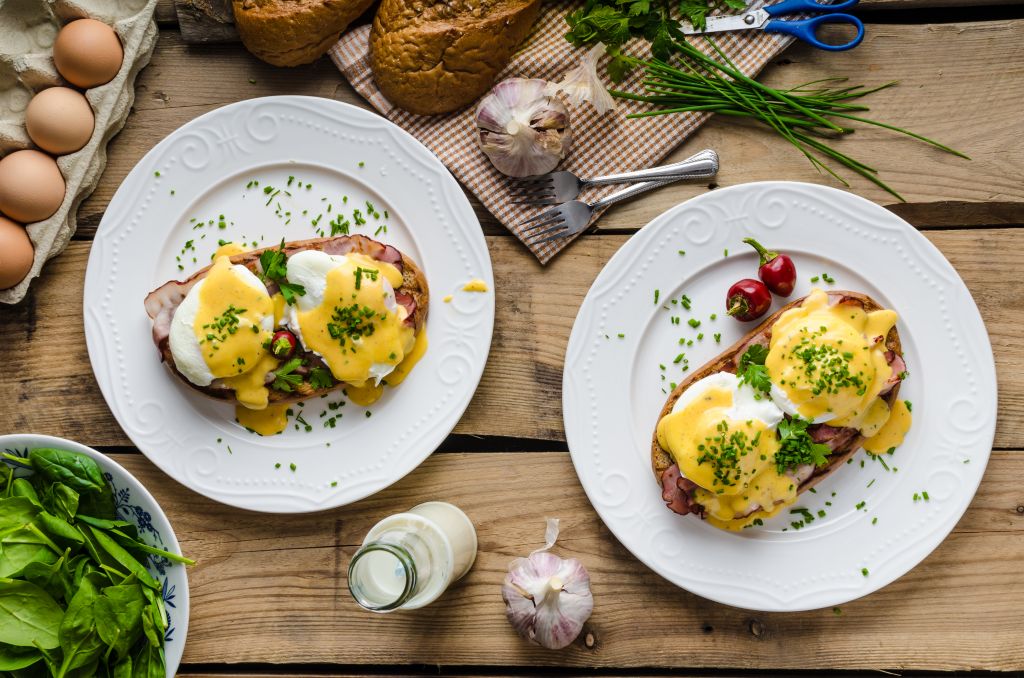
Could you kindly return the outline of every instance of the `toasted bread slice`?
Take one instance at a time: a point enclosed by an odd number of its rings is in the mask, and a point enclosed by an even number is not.
[[[767,346],[771,338],[772,327],[784,312],[801,304],[806,297],[802,297],[789,303],[771,315],[741,339],[718,356],[689,375],[670,394],[659,416],[659,421],[670,413],[676,401],[690,385],[705,377],[722,371],[735,373],[742,355],[751,344],[759,344]],[[850,429],[830,456],[827,465],[815,468],[813,473],[799,485],[798,494],[810,489],[845,463],[860,447],[866,439],[857,431]],[[829,303],[850,303],[859,305],[867,312],[885,309],[868,295],[850,291],[828,291]],[[676,463],[670,453],[660,446],[655,430],[651,447],[652,470],[659,484],[663,484],[663,474]],[[895,325],[885,339],[886,349],[902,360],[902,345]],[[900,384],[899,380],[882,398],[891,406],[897,400]]]
[[[363,235],[350,235],[291,242],[284,245],[284,251],[287,256],[306,250],[316,250],[335,255],[355,252],[398,267],[403,275],[402,285],[395,291],[397,300],[410,311],[406,323],[411,324],[417,334],[424,330],[429,302],[429,293],[426,278],[416,263],[393,247],[381,243]],[[208,386],[199,386],[188,380],[176,367],[169,343],[170,325],[176,310],[193,286],[207,275],[212,266],[207,266],[183,281],[169,281],[146,296],[145,305],[148,315],[153,321],[153,338],[162,359],[176,376],[193,389],[215,399],[236,404],[235,391],[216,380]],[[304,381],[291,393],[270,389],[269,398],[271,403],[293,403],[341,389],[347,385],[341,381],[328,388],[314,389],[308,382]],[[279,248],[272,247],[249,251],[229,257],[232,263],[242,265],[259,275],[259,257],[265,250]],[[314,353],[302,351],[300,346],[299,356],[306,358],[310,366],[323,365]],[[276,285],[270,281],[267,289],[272,293],[276,291]]]

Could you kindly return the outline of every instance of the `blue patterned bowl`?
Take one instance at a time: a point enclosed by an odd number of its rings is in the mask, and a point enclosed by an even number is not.
[[[30,450],[43,447],[56,448],[86,454],[96,461],[113,489],[118,513],[122,519],[138,524],[140,537],[150,545],[181,555],[181,550],[167,517],[154,498],[139,481],[121,466],[102,453],[78,443],[57,437],[33,434],[0,435],[0,451],[25,458]],[[165,659],[168,678],[176,675],[183,653],[189,618],[189,594],[185,566],[173,563],[164,558],[149,556],[146,569],[161,583],[168,621],[165,637]]]

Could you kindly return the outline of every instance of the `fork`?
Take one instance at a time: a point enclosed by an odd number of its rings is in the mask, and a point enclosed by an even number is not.
[[[570,171],[560,171],[521,180],[513,190],[517,198],[513,204],[543,205],[548,204],[552,205],[574,200],[585,187],[595,185],[638,182],[679,176],[687,178],[709,178],[717,174],[719,167],[718,155],[714,150],[706,149],[680,162],[647,169],[607,175],[590,179],[580,178]]]
[[[579,200],[572,200],[553,207],[525,221],[521,225],[531,224],[520,233],[526,244],[540,244],[578,234],[586,228],[594,212],[617,202],[682,179],[687,175],[674,175],[660,180],[637,183],[589,204]]]

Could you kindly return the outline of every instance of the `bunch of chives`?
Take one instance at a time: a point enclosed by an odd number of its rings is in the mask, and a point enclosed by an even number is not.
[[[905,200],[878,177],[878,170],[834,149],[825,141],[852,133],[854,129],[839,124],[849,120],[888,129],[917,139],[954,155],[969,159],[966,155],[933,140],[898,127],[859,116],[854,113],[868,111],[868,107],[849,102],[897,84],[893,81],[871,89],[860,86],[837,86],[845,78],[825,78],[785,90],[773,89],[741,73],[714,42],[707,39],[721,61],[707,55],[684,41],[674,41],[673,48],[680,56],[678,65],[655,59],[648,61],[630,58],[631,64],[645,68],[643,83],[647,93],[642,95],[619,91],[610,92],[617,97],[655,104],[659,108],[626,116],[637,118],[684,112],[708,112],[735,117],[747,117],[768,126],[798,149],[820,171],[826,172],[848,187],[848,183],[826,164],[827,158],[836,161],[871,181],[900,200]]]

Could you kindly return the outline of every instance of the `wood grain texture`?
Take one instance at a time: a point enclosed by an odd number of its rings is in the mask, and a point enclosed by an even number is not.
[[[763,80],[772,85],[793,85],[826,76],[848,76],[853,83],[876,84],[900,79],[899,87],[872,95],[868,100],[874,117],[947,142],[972,156],[972,161],[962,160],[883,130],[864,129],[838,143],[844,152],[877,165],[885,179],[912,203],[898,206],[932,223],[954,218],[959,226],[992,225],[995,212],[1001,222],[1024,223],[1024,146],[1019,143],[1024,127],[1018,104],[1024,97],[1024,20],[934,25],[872,25],[863,45],[849,52],[827,53],[797,44],[766,69]],[[139,75],[134,112],[108,149],[108,165],[94,194],[80,207],[78,238],[90,237],[115,190],[143,154],[170,132],[200,114],[232,102],[265,95],[299,94],[325,97],[367,107],[326,58],[306,67],[280,69],[268,66],[235,45],[185,45],[177,34],[164,30],[150,66]],[[703,147],[716,148],[722,159],[722,171],[714,185],[726,186],[744,182],[782,178],[835,185],[834,181],[818,173],[785,141],[751,125],[714,119],[670,157],[677,161]],[[673,204],[708,190],[708,183],[672,185],[612,210],[599,222],[602,229],[636,229]],[[855,191],[880,203],[890,205],[894,199],[864,180],[852,179]],[[501,228],[474,200],[485,227]],[[996,204],[990,208],[970,208],[970,200]]]
[[[240,511],[201,498],[164,477],[141,454],[115,456],[151,490],[172,519],[183,550],[199,563],[190,573],[191,613],[185,663],[310,663],[634,667],[805,668],[809,666],[851,669],[1023,669],[1024,657],[1018,626],[1024,590],[1018,567],[1024,556],[1024,516],[1015,508],[1024,502],[1020,481],[1024,471],[1024,452],[995,452],[977,496],[952,535],[921,565],[891,585],[834,613],[831,609],[795,614],[761,614],[718,605],[673,587],[638,562],[613,538],[590,506],[577,480],[567,453],[436,454],[406,479],[372,498],[343,509],[311,515],[271,516]],[[418,612],[378,615],[363,612],[348,597],[346,578],[347,563],[371,525],[386,515],[438,497],[458,503],[475,522],[481,547],[473,571],[435,604]],[[596,609],[580,640],[559,654],[535,648],[517,638],[506,621],[499,588],[509,561],[542,545],[545,517],[560,517],[562,531],[556,552],[583,560],[591,575]]]
[[[545,269],[514,239],[488,236],[496,283],[496,322],[491,352],[480,386],[456,433],[564,440],[560,405],[563,356],[571,327],[584,295],[601,268],[628,237],[623,235],[587,235]],[[5,368],[5,398],[0,399],[0,433],[27,431],[67,436],[93,446],[130,444],[105,405],[91,372],[82,333],[81,294],[89,243],[74,241],[66,252],[53,262],[24,305],[5,310],[0,328],[0,362]],[[1020,281],[1019,262],[1024,259],[1024,239],[1019,229],[976,229],[925,232],[957,269],[974,296],[990,334],[998,369],[999,411],[995,445],[1000,448],[1024,448],[1024,341],[1019,330],[1019,288],[1007,281]]]

